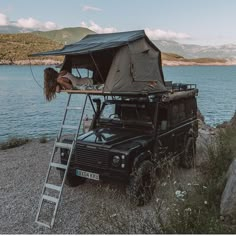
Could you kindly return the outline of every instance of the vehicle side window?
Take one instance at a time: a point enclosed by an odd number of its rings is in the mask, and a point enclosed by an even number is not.
[[[197,101],[193,98],[192,98],[186,101],[186,112],[187,118],[190,118],[194,116],[194,114],[196,114],[197,107],[196,102]]]
[[[107,119],[111,118],[112,115],[116,114],[116,104],[106,104],[106,107],[105,105],[100,115],[100,118],[103,119]]]
[[[168,128],[168,109],[165,107],[159,107],[158,118],[158,126],[159,126],[161,131],[167,130]]]
[[[186,119],[186,118],[185,103],[183,102],[178,105],[179,106],[178,121],[180,122]]]
[[[173,104],[171,111],[171,123],[172,125],[176,125],[178,122],[178,116],[179,108],[177,104]]]
[[[174,103],[172,106],[171,113],[171,125],[175,125],[174,126],[179,123],[183,121],[187,118],[187,113],[185,101],[181,101],[181,102],[179,101],[178,103]]]

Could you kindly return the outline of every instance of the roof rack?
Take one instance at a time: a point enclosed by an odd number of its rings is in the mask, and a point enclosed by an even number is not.
[[[197,88],[196,84],[180,83],[174,83],[171,81],[165,81],[165,86],[167,87],[168,91],[174,92],[175,91],[184,91],[193,90],[197,89]]]
[[[159,95],[159,96],[167,92],[148,91],[132,92],[105,92],[102,90],[63,90],[60,92],[65,92],[69,94],[84,94],[93,95],[110,96],[119,96],[136,97],[146,97],[152,95]]]

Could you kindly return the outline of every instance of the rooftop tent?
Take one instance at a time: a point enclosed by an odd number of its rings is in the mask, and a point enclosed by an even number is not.
[[[162,92],[166,91],[161,61],[161,52],[149,39],[143,30],[138,31],[122,32],[118,33],[102,34],[94,34],[86,36],[78,42],[64,46],[62,49],[34,54],[30,56],[43,56],[64,55],[65,57],[62,68],[69,70],[73,67],[93,69],[94,73],[94,83],[104,83],[104,92],[114,93],[133,92]]]

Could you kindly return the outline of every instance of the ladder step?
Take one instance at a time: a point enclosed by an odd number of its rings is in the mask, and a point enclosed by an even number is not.
[[[81,110],[83,108],[79,107],[68,106],[66,109],[69,110]]]
[[[73,129],[77,130],[79,128],[77,126],[67,125],[62,125],[62,128],[69,129]]]
[[[51,228],[51,226],[50,225],[36,220],[35,222],[42,226],[49,228]]]
[[[42,196],[43,200],[45,200],[56,203],[57,204],[58,203],[58,199],[57,198],[46,195],[44,195]]]
[[[58,191],[61,191],[62,187],[55,185],[46,183],[45,186],[47,188]]]
[[[62,164],[53,162],[52,163],[51,161],[50,166],[53,167],[61,169],[67,169],[67,165]]]
[[[71,149],[72,148],[72,144],[57,142],[55,142],[55,146],[61,148]]]

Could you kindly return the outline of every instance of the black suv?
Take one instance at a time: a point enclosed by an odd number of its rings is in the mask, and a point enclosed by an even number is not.
[[[89,132],[83,134],[79,136],[73,152],[67,176],[66,183],[71,186],[76,186],[85,183],[86,179],[101,180],[120,181],[127,185],[127,191],[131,201],[136,205],[142,205],[150,200],[155,188],[157,169],[165,158],[178,159],[180,164],[186,168],[191,168],[194,164],[194,160],[196,149],[196,139],[198,134],[197,117],[197,105],[196,100],[197,90],[195,85],[181,84],[173,84],[167,93],[158,93],[140,97],[136,96],[103,97],[103,101],[97,98],[93,100],[97,107]],[[61,149],[61,163],[66,164],[70,152],[66,149]],[[65,139],[64,142],[71,143],[71,139]]]

